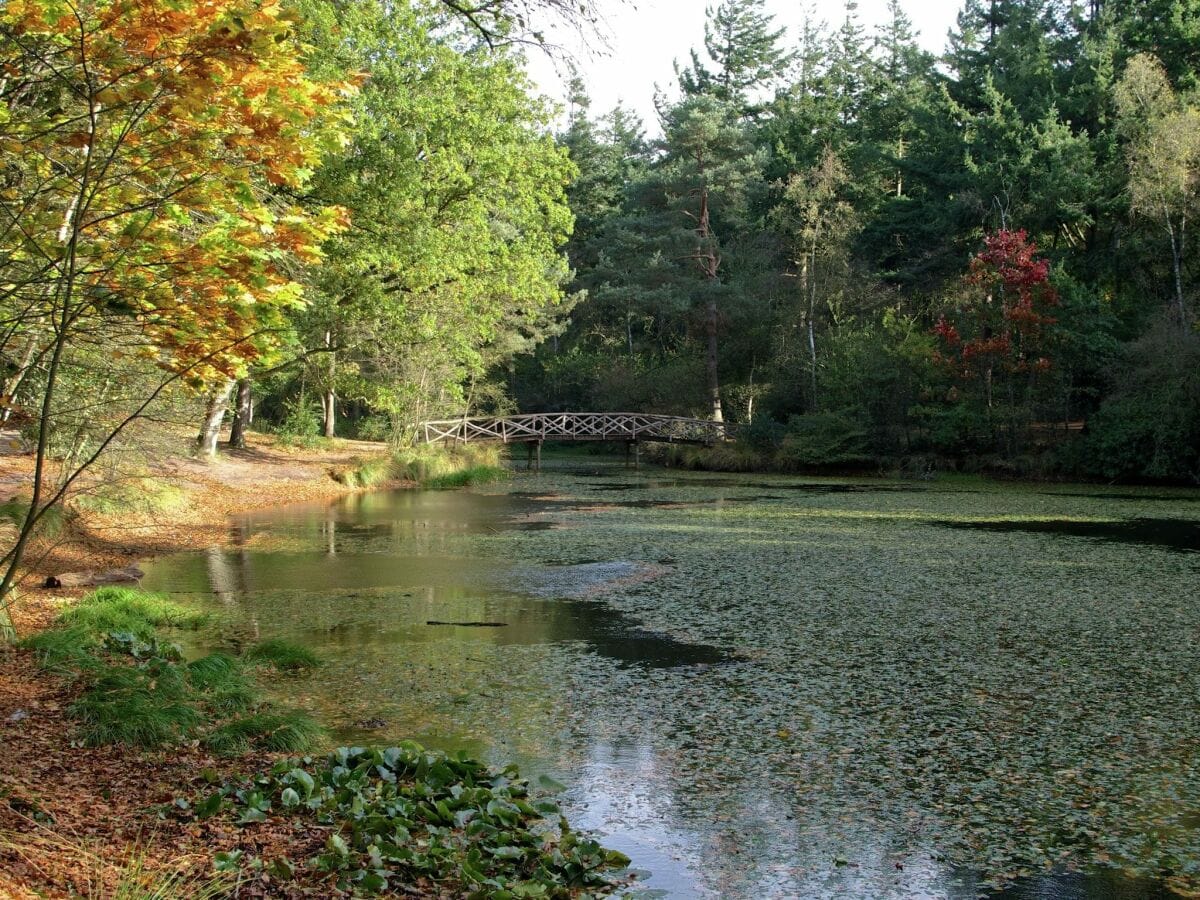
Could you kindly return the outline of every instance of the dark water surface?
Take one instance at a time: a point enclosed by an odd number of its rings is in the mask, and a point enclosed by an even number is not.
[[[234,547],[179,555],[148,564],[144,586],[222,613],[221,631],[203,636],[195,651],[282,636],[314,647],[329,663],[316,673],[278,682],[280,697],[318,713],[342,743],[410,739],[446,749],[462,748],[566,783],[565,807],[574,825],[594,830],[650,874],[641,887],[675,897],[909,898],[1037,900],[1148,900],[1200,879],[1200,514],[1194,493],[989,488],[970,485],[697,475],[576,462],[478,490],[386,492],[245,516],[234,522]]]

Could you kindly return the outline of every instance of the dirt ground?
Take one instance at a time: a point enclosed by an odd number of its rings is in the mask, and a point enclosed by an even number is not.
[[[214,852],[241,848],[253,856],[274,849],[300,859],[327,835],[286,833],[270,826],[242,829],[192,822],[173,807],[176,798],[202,795],[212,778],[234,771],[255,771],[268,763],[262,755],[219,761],[195,747],[159,753],[116,748],[72,747],[74,727],[66,712],[76,690],[67,682],[39,671],[28,651],[0,648],[0,898],[111,897],[131,858],[147,871],[185,869],[210,878]],[[119,569],[153,555],[225,542],[230,515],[261,507],[331,498],[352,490],[334,480],[332,473],[387,453],[383,444],[343,441],[314,450],[282,447],[266,436],[252,435],[247,450],[225,451],[212,463],[181,456],[161,461],[143,475],[181,489],[168,512],[79,513],[55,540],[35,546],[12,617],[21,635],[49,625],[61,606],[89,589],[45,589],[40,586],[48,574]],[[0,457],[0,502],[30,492],[33,458],[10,449]],[[242,885],[237,896],[328,896],[330,889],[250,882]],[[181,885],[180,897],[194,892]]]

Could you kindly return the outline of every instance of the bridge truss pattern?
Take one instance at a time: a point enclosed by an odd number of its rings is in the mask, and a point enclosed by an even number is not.
[[[423,422],[418,429],[425,443],[501,442],[506,443],[540,443],[544,441],[598,441],[655,442],[710,445],[724,440],[730,435],[726,425],[717,421],[638,413],[611,413],[570,412],[526,414],[500,417],[479,417]]]

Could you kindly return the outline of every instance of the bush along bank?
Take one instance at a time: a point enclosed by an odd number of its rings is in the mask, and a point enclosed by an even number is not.
[[[177,799],[166,814],[184,822],[210,820],[213,836],[259,829],[261,840],[247,834],[239,844],[258,848],[257,855],[218,842],[209,849],[217,873],[239,882],[268,895],[302,892],[505,898],[577,898],[605,896],[615,891],[629,859],[573,832],[551,799],[536,796],[514,767],[495,770],[463,754],[449,755],[405,743],[391,748],[339,748],[326,756],[288,756],[260,774],[239,774],[236,758],[206,780],[220,787]],[[255,678],[260,672],[293,673],[322,664],[309,650],[278,640],[263,641],[236,657],[217,652],[188,662],[165,629],[196,629],[207,619],[160,596],[110,586],[94,592],[61,614],[52,627],[24,641],[48,676],[69,678],[77,689],[68,711],[78,725],[76,739],[85,746],[126,745],[128,765],[138,765],[137,749],[170,755],[172,748],[199,746],[215,755],[233,757],[253,753],[254,770],[263,765],[261,753],[301,754],[329,743],[323,730],[302,712],[281,708],[260,698]]]
[[[504,465],[500,449],[494,446],[476,444],[440,446],[427,445],[398,450],[390,456],[355,464],[332,472],[332,476],[340,483],[353,488],[373,488],[392,481],[414,482],[425,488],[453,488],[502,480],[510,476]]]

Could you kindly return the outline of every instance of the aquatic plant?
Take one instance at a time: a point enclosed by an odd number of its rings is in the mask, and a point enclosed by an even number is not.
[[[535,797],[514,766],[497,771],[463,754],[447,755],[408,742],[385,749],[342,747],[321,761],[310,758],[281,760],[266,775],[230,782],[194,805],[201,818],[230,812],[246,827],[270,818],[287,817],[299,823],[317,823],[334,827],[322,851],[307,864],[313,871],[334,873],[338,890],[376,894],[394,887],[411,891],[494,897],[559,897],[609,894],[618,886],[612,874],[628,865],[628,858],[570,830],[555,801]],[[280,861],[257,860],[256,864],[278,869]]]

